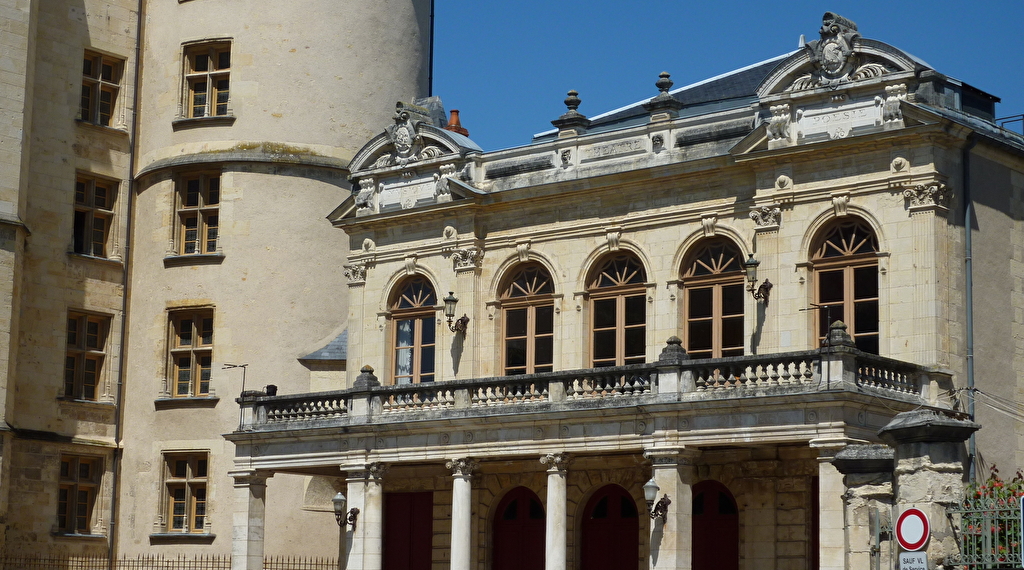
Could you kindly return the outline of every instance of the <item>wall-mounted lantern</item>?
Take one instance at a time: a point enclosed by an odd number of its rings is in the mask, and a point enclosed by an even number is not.
[[[761,262],[755,260],[753,254],[750,254],[748,259],[743,264],[746,274],[748,285],[746,290],[752,294],[754,299],[763,301],[766,307],[768,306],[770,294],[773,285],[767,278],[760,286],[756,286],[757,282],[757,268]]]
[[[453,321],[458,301],[453,292],[449,292],[448,296],[443,299],[444,303],[444,314],[447,320],[448,326],[451,332],[458,332],[465,333],[470,319],[466,314],[456,320]]]

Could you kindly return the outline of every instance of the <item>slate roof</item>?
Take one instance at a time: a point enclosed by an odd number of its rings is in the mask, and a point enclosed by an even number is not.
[[[347,329],[323,347],[305,356],[299,358],[299,360],[316,361],[342,361],[347,360]]]
[[[768,74],[784,60],[792,55],[794,51],[734,71],[669,91],[675,98],[685,105],[679,113],[680,118],[726,109],[744,107],[756,100],[756,89]],[[587,128],[588,133],[602,132],[648,122],[650,114],[643,106],[650,98],[589,118],[592,124]],[[534,135],[533,142],[539,142],[553,139],[557,134],[557,128]]]

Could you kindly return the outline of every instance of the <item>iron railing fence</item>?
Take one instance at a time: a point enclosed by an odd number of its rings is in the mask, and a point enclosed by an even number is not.
[[[958,538],[960,549],[960,556],[957,563],[967,570],[980,570],[1010,568],[1021,568],[1024,561],[1022,546],[1021,506],[1019,497],[1010,496],[1006,497],[968,497],[962,502],[947,509],[954,521],[959,520]]]
[[[231,570],[231,555],[167,556],[161,555],[123,556],[114,560],[113,566],[107,556],[59,554],[41,555],[0,555],[0,570],[110,570],[111,566],[115,570]],[[264,558],[263,570],[338,570],[337,559],[321,557],[275,556]]]

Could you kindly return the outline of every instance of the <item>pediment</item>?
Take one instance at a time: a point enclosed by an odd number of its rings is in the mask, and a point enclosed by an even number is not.
[[[427,109],[414,105],[398,102],[396,108],[393,124],[388,125],[386,129],[366,143],[355,155],[350,163],[351,178],[355,179],[367,174],[375,174],[379,171],[393,169],[401,169],[437,159],[463,158],[470,152],[481,152],[481,148],[466,136],[443,129],[433,124]]]
[[[823,18],[823,25],[819,31],[820,39],[805,43],[803,48],[779,64],[759,85],[756,92],[760,99],[786,94],[798,95],[802,92],[813,92],[820,88],[834,90],[875,79],[911,73],[927,67],[923,62],[896,48],[882,42],[861,37],[854,22],[828,11]]]

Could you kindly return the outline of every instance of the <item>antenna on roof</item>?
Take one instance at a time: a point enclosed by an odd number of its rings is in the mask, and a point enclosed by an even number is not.
[[[799,38],[798,47],[799,48],[803,48],[806,44],[805,35],[801,34]]]

